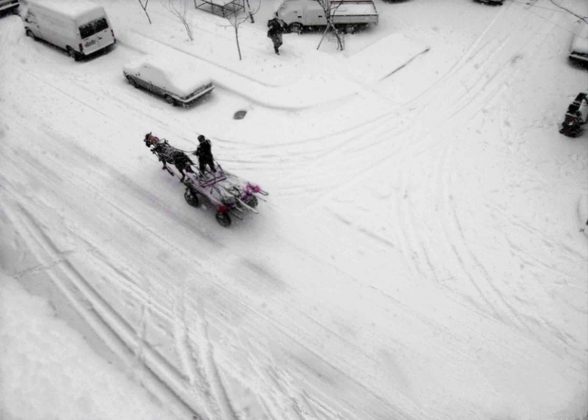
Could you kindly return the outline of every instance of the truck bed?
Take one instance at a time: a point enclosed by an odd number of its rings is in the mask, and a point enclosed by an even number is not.
[[[344,0],[344,1],[331,2],[331,6],[334,11],[333,19],[335,24],[356,23],[378,23],[378,13],[374,4],[371,0],[365,1],[358,1]]]

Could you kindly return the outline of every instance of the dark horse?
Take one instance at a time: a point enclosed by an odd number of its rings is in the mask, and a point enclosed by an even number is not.
[[[163,165],[162,169],[168,170],[171,173],[167,166],[168,163],[174,165],[182,175],[181,182],[185,179],[185,173],[188,172],[193,173],[192,165],[195,165],[190,158],[183,151],[173,147],[164,139],[160,139],[148,132],[145,136],[144,141],[145,145],[155,154]]]

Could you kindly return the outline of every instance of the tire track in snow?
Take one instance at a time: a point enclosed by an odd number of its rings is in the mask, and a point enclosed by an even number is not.
[[[44,231],[43,227],[29,211],[17,203],[18,213],[22,216],[16,216],[11,210],[9,216],[11,221],[19,230],[28,232],[28,236],[23,236],[30,245],[35,244],[29,248],[37,257],[41,261],[48,259],[60,262],[53,266],[49,266],[47,273],[53,283],[80,316],[95,332],[112,351],[122,360],[132,364],[133,350],[137,345],[134,329],[110,307],[84,278],[82,274],[75,268],[68,258],[59,258],[64,255]],[[176,414],[184,418],[200,418],[190,405],[185,403],[166,382],[162,381],[159,375],[162,369],[167,371],[168,378],[173,377],[177,380],[177,372],[169,371],[169,366],[154,353],[145,347],[145,359],[151,361],[150,366],[144,365],[149,375],[143,376],[142,381],[149,391],[164,399]]]
[[[120,208],[116,203],[110,202],[100,191],[99,187],[94,187],[96,196],[101,197],[100,201],[107,205],[114,205],[118,213],[122,210],[122,214],[129,218],[140,227],[140,229],[153,232],[151,228],[142,221]],[[105,169],[100,167],[104,164],[106,167],[106,174],[109,170],[108,165],[93,157],[89,155],[83,156],[87,153],[80,153],[80,157],[82,165],[96,174],[104,173]],[[54,150],[59,150],[60,148],[68,149],[70,154],[72,150],[76,153],[80,152],[70,140],[61,136],[57,136],[54,140],[51,135],[48,138],[55,141]],[[32,172],[39,171],[43,172],[45,165],[50,163],[49,162],[37,160],[31,153],[26,160]],[[81,185],[93,186],[87,179],[73,177],[72,181]],[[312,356],[318,358],[320,364],[330,365],[330,362],[316,354]],[[186,251],[173,245],[172,247],[175,253],[186,255]],[[171,244],[163,238],[159,236],[158,241],[171,246]],[[295,338],[289,334],[288,335],[292,341],[296,342]],[[353,378],[346,378],[346,381],[354,382]],[[226,305],[234,305],[236,302],[232,301]],[[73,167],[70,175],[76,174]],[[70,168],[65,168],[61,171],[68,171]],[[224,290],[231,294],[229,289]],[[236,301],[241,301],[244,299],[240,298]],[[209,272],[205,268],[204,273]],[[109,174],[108,179],[113,177]],[[281,325],[280,329],[286,328]],[[211,273],[212,278],[216,276]],[[153,205],[150,201],[149,206]],[[193,257],[190,260],[195,261]],[[309,352],[309,349],[304,350]],[[317,325],[321,327],[325,326]]]

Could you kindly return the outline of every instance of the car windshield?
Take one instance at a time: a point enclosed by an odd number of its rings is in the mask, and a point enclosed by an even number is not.
[[[79,27],[80,34],[82,38],[86,38],[99,32],[107,28],[108,28],[108,24],[105,18],[98,19],[83,25]]]

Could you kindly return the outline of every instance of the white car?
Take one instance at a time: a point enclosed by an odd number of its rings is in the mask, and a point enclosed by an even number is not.
[[[123,72],[129,83],[137,88],[142,88],[162,97],[169,103],[173,105],[187,105],[213,90],[214,86],[210,77],[202,73],[201,69],[196,68],[192,63],[181,62],[176,59],[149,56],[145,56],[140,59],[124,67]]]
[[[580,21],[578,29],[573,39],[571,44],[569,56],[570,60],[575,61],[582,63],[588,63],[588,24]]]

